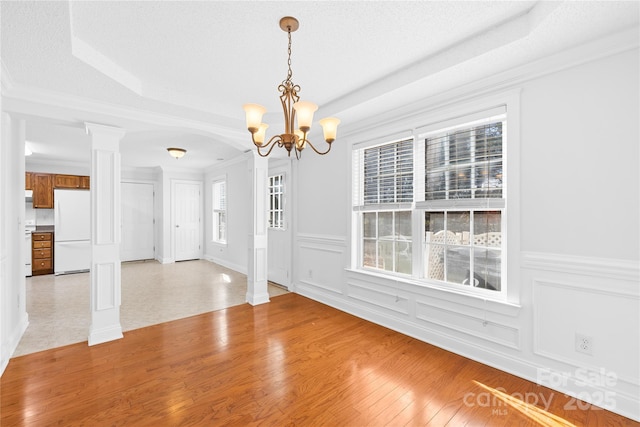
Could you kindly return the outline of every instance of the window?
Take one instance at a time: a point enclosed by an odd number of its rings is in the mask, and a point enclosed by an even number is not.
[[[213,226],[213,232],[212,241],[220,243],[226,243],[227,238],[226,191],[226,180],[214,181],[212,187],[213,212],[212,216]]]
[[[354,147],[354,220],[358,233],[358,267],[405,275],[423,282],[443,285],[479,293],[504,293],[505,242],[502,237],[506,218],[503,167],[506,138],[506,107],[500,107],[482,114],[477,114],[413,132],[413,137],[372,146]]]
[[[362,170],[363,191],[358,204],[363,213],[361,219],[362,227],[362,266],[375,268],[405,274],[412,274],[412,225],[410,205],[413,200],[413,139],[407,139],[361,150],[354,158],[356,162],[354,170]]]
[[[378,211],[363,213],[363,266],[370,267],[407,274],[411,274],[412,268],[411,211]]]
[[[277,229],[285,229],[284,214],[284,174],[269,176],[269,214],[268,223],[270,228]]]
[[[444,131],[436,131],[419,137],[419,141],[424,144],[425,156],[425,188],[424,203],[425,213],[424,278],[497,291],[501,290],[502,252],[503,170],[503,127],[507,126],[503,119],[493,117],[489,121],[475,124],[466,124]]]

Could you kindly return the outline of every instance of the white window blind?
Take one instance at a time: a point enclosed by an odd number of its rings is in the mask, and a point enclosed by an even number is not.
[[[413,202],[413,138],[357,150],[354,154],[354,183],[361,183],[354,190],[354,205],[371,205],[409,203]]]
[[[503,121],[494,121],[471,127],[450,130],[443,133],[425,137],[425,201],[459,199],[502,198],[503,172],[502,154],[503,134],[507,124]]]
[[[226,185],[225,181],[221,181],[214,183],[213,188],[214,193],[213,202],[213,209],[216,210],[222,210],[222,211],[226,210]]]
[[[214,182],[212,188],[212,194],[213,198],[212,203],[213,234],[212,238],[214,242],[225,243],[227,238],[226,231],[226,217],[227,219],[226,210],[226,181],[220,181]]]

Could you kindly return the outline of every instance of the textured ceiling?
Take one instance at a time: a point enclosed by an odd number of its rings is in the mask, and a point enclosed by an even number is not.
[[[266,105],[271,129],[279,129],[280,115],[276,87],[286,76],[287,35],[277,27],[280,17],[291,14],[300,20],[300,29],[293,34],[292,65],[294,82],[302,86],[301,97],[321,105],[316,118],[331,114],[341,118],[344,126],[387,108],[393,108],[532,61],[628,27],[638,25],[638,2],[542,2],[520,1],[468,2],[404,1],[382,2],[321,1],[307,2],[221,1],[65,2],[1,2],[1,51],[3,71],[8,74],[11,85],[3,84],[3,96],[19,99],[29,93],[32,101],[50,93],[74,100],[93,101],[86,110],[48,112],[45,107],[34,108],[27,123],[27,137],[34,140],[36,155],[74,159],[74,150],[64,151],[59,145],[86,144],[81,122],[92,121],[124,127],[131,131],[123,141],[123,165],[175,167],[176,161],[162,151],[169,145],[185,146],[191,154],[180,160],[180,166],[198,169],[235,156],[252,146],[244,125],[242,103],[254,102]],[[112,109],[170,117],[165,127],[154,121],[126,120],[127,114],[107,114]]]

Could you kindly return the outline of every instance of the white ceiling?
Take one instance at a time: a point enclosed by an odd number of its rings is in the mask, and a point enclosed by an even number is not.
[[[283,15],[298,17],[301,29],[292,34],[292,66],[294,82],[301,86],[300,98],[320,104],[316,118],[334,114],[346,128],[364,118],[536,60],[565,49],[638,24],[639,2],[429,1],[320,1],[306,2],[230,1],[81,1],[25,2],[1,1],[1,49],[4,108],[25,114],[28,136],[35,158],[88,162],[89,150],[83,123],[87,121],[122,127],[128,130],[121,147],[123,166],[201,168],[232,158],[251,148],[250,135],[245,129],[242,105],[247,102],[263,103],[269,111],[266,120],[275,130],[282,128],[277,86],[286,76],[287,35],[277,25]],[[169,157],[165,149],[171,145],[188,149],[187,156],[177,161]]]

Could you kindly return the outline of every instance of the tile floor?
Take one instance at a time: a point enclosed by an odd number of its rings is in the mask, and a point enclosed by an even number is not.
[[[122,263],[122,287],[121,324],[124,331],[178,319],[245,303],[247,284],[245,275],[204,260],[196,260],[162,265],[156,261]],[[89,298],[90,282],[89,272],[57,276],[49,275],[26,278],[27,311],[29,315],[29,325],[15,352],[14,357],[87,340],[90,322]],[[285,289],[269,284],[269,295],[273,297],[286,293]]]

